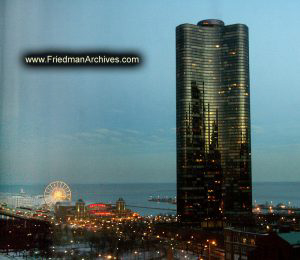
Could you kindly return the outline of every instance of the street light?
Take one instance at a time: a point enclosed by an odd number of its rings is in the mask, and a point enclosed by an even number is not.
[[[213,241],[207,240],[208,244],[208,259],[210,260],[211,258],[211,245],[216,246],[217,245],[216,241],[212,240]]]

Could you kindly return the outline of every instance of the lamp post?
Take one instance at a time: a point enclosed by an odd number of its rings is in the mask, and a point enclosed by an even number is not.
[[[212,240],[213,241],[207,240],[208,244],[208,259],[211,260],[211,245],[216,246],[216,244],[217,246],[216,241]]]

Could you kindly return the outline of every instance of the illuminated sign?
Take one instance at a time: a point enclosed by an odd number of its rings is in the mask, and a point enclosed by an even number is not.
[[[88,212],[90,213],[88,214],[103,216],[108,216],[113,214],[111,212],[103,211],[92,210]]]
[[[97,212],[93,215],[107,216],[109,216],[113,214],[110,212]]]
[[[105,204],[91,204],[87,207],[92,208],[105,208],[108,206]]]

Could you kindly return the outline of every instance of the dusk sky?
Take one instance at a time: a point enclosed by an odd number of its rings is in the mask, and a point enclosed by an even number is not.
[[[175,129],[176,125],[175,72],[175,26],[184,23],[196,24],[201,20],[212,18],[224,20],[225,24],[243,23],[249,27],[250,50],[250,75],[252,142],[252,175],[254,181],[300,181],[299,167],[300,153],[300,86],[299,82],[300,68],[300,20],[299,16],[300,2],[296,0],[281,1],[195,0],[154,0],[150,1],[132,0],[85,0],[54,0],[50,1],[30,0],[9,0],[0,2],[0,83],[1,89],[0,182],[5,183],[47,183],[54,180],[61,180],[71,183],[176,182],[176,148]],[[116,52],[135,51],[142,55],[143,65],[138,67],[105,69],[101,68],[61,69],[29,68],[21,64],[22,53],[29,51],[38,51],[47,49],[80,50],[109,49]]]

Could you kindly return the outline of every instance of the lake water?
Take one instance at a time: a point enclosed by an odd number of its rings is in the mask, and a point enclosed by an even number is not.
[[[121,197],[125,200],[127,205],[159,208],[176,209],[176,206],[168,203],[159,203],[147,201],[150,196],[165,196],[172,197],[176,196],[176,183],[142,183],[140,184],[71,184],[69,185],[72,191],[72,197],[73,203],[81,197],[87,204],[100,202],[107,203],[115,203],[116,200]],[[286,203],[290,202],[294,206],[300,207],[300,182],[255,182],[253,185],[253,202],[264,203],[267,201],[277,204],[281,202]],[[11,193],[19,193],[22,187],[26,193],[30,195],[37,195],[42,194],[46,185],[0,185],[0,192]],[[128,207],[143,215],[155,215],[161,213],[170,213],[174,215],[175,211]]]

